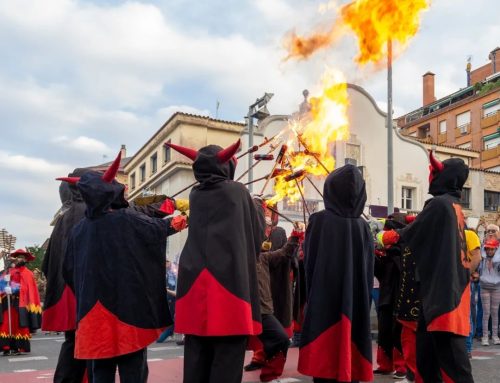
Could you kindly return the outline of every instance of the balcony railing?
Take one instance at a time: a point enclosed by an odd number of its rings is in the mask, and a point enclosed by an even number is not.
[[[446,142],[447,140],[447,136],[446,132],[444,133],[442,133],[438,134],[438,144],[441,144]]]
[[[455,130],[455,138],[457,138],[466,135],[470,133],[471,129],[470,123],[467,123],[457,127]]]
[[[499,111],[495,111],[497,112],[494,112],[484,116],[483,117],[481,120],[481,128],[487,128],[496,124],[498,124],[500,118],[500,114]]]
[[[493,148],[485,150],[481,153],[481,159],[482,161],[486,161],[495,158],[499,158],[500,156],[500,145]]]

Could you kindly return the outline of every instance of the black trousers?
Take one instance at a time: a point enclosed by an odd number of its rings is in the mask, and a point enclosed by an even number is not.
[[[394,315],[394,309],[393,305],[385,305],[379,307],[378,320],[378,344],[388,356],[392,360],[393,348],[396,348],[402,355],[401,335],[402,327],[401,323],[397,321]]]
[[[203,337],[192,335],[185,335],[184,360],[184,383],[241,383],[242,379],[244,359],[248,336]]]
[[[92,383],[114,383],[116,370],[118,368],[121,383],[143,383],[147,382],[148,373],[147,358],[147,350],[145,347],[144,349],[131,353],[112,358],[104,359],[98,359],[92,360]]]
[[[425,383],[436,383],[446,381],[442,378],[444,373],[455,383],[473,383],[470,361],[467,354],[466,345],[466,337],[456,335],[452,333],[444,332],[427,332],[425,320],[421,314],[418,325],[416,341],[417,345],[417,369]]]
[[[261,342],[262,342],[267,359],[270,359],[274,356],[280,352],[283,352],[284,356],[286,356],[288,350],[289,344],[289,338],[281,324],[274,315],[268,314],[263,314],[262,317],[262,323],[263,331],[258,337]]]
[[[79,360],[74,358],[75,335],[75,331],[67,331],[65,334],[65,340],[62,344],[54,376],[54,383],[81,383],[85,372],[87,361],[85,360]]]

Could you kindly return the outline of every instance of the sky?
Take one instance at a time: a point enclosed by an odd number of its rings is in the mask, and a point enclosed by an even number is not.
[[[307,61],[285,61],[284,37],[292,31],[307,34],[332,22],[332,12],[319,12],[322,2],[313,0],[194,1],[180,0],[134,1],[100,0],[0,0],[0,127],[0,225],[18,238],[17,247],[42,244],[52,231],[49,223],[60,204],[56,177],[67,175],[73,168],[99,164],[113,159],[122,144],[126,144],[128,156],[134,154],[175,111],[182,111],[216,117],[216,103],[220,103],[217,118],[241,122],[250,104],[267,91],[275,94],[268,107],[272,114],[291,114],[302,100],[302,89],[315,90],[326,67],[343,70],[348,81],[363,86],[384,109],[386,104],[386,72],[370,68],[359,69],[352,63],[357,51],[354,38],[346,37],[334,48],[322,51]],[[434,0],[429,10],[422,15],[421,29],[394,63],[394,110],[396,116],[420,107],[422,98],[422,74],[429,70],[436,74],[436,97],[442,97],[465,86],[466,57],[472,56],[472,68],[487,64],[489,51],[500,45],[497,0]]]

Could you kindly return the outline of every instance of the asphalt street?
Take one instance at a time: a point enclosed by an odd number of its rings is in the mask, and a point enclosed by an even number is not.
[[[63,341],[63,335],[45,335],[39,332],[32,340],[32,352],[24,355],[0,357],[0,383],[30,383],[51,382],[56,364],[60,346]],[[149,383],[182,383],[183,346],[177,346],[173,341],[160,344],[152,344],[148,349],[148,358],[150,373]],[[494,346],[484,347],[476,342],[473,354],[472,366],[476,383],[482,383],[499,382],[500,354],[500,346]],[[311,382],[311,379],[300,375],[296,370],[298,349],[290,349],[289,356],[283,377],[279,382],[283,383],[304,382]],[[248,383],[258,382],[258,372],[244,373],[243,382]],[[398,382],[391,377],[377,377],[375,382]],[[247,360],[252,356],[247,352]]]

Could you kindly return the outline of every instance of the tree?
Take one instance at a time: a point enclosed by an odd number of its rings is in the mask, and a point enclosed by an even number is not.
[[[35,244],[35,245],[26,247],[28,248],[26,249],[35,256],[35,260],[26,264],[27,268],[33,271],[36,268],[40,270],[41,270],[41,267],[45,253],[45,249],[40,246]]]

